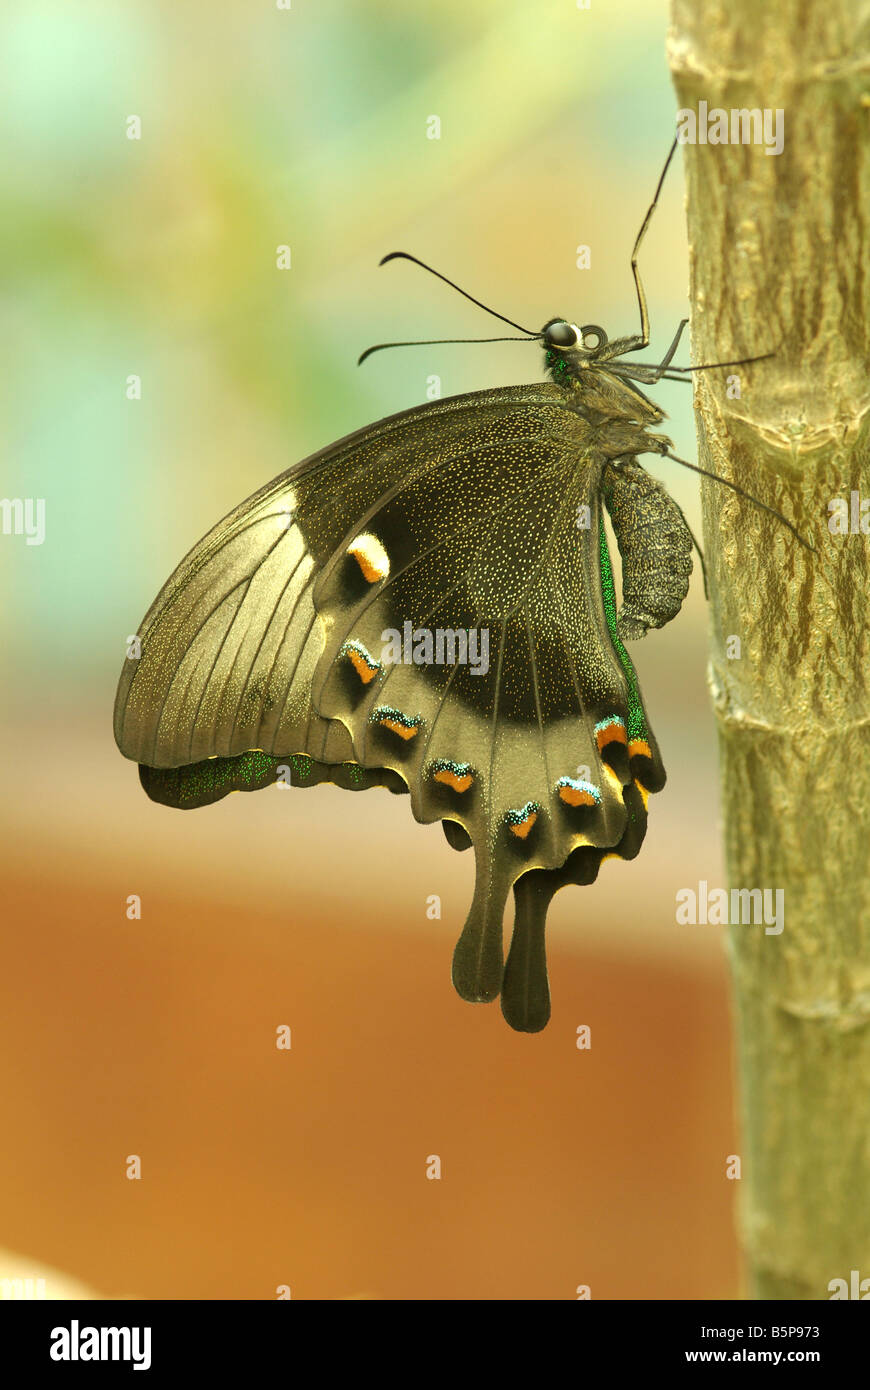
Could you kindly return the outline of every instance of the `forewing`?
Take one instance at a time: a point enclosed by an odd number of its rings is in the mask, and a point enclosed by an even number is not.
[[[311,707],[312,672],[323,649],[323,631],[310,600],[317,569],[341,549],[345,535],[358,533],[368,513],[422,472],[436,470],[440,462],[463,458],[481,423],[505,420],[516,439],[534,430],[534,406],[556,389],[545,386],[476,393],[417,407],[353,434],[288,470],[236,508],[193,548],[166,583],[138,629],[141,655],[126,660],[115,702],[115,737],[122,754],[154,768],[175,767],[213,757],[231,757],[254,748],[277,754],[306,751],[323,762],[335,764],[353,756],[350,742],[341,726],[329,727]]]

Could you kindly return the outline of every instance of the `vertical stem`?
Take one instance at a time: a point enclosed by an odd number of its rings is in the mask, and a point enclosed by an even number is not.
[[[705,544],[711,581],[711,686],[718,720],[727,865],[731,887],[784,890],[784,930],[731,924],[730,949],[736,1005],[743,1141],[742,1228],[753,1297],[827,1299],[832,1279],[870,1278],[870,716],[867,626],[868,534],[832,533],[831,499],[842,498],[850,528],[854,491],[868,503],[864,524],[870,528],[870,110],[866,4],[861,0],[781,0],[773,7],[750,0],[673,0],[669,57],[680,108],[783,110],[783,152],[767,155],[763,144],[686,144],[694,361],[718,361],[776,350],[772,361],[700,375],[697,385],[699,461],[785,513],[816,548],[809,555],[777,520],[713,482],[703,484]]]

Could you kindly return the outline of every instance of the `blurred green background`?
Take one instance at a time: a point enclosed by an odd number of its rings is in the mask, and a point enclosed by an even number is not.
[[[556,314],[625,334],[638,326],[629,255],[672,137],[676,104],[667,73],[665,0],[420,3],[416,0],[171,3],[30,3],[8,3],[3,14],[2,339],[3,495],[46,498],[46,543],[0,536],[4,669],[0,711],[6,936],[2,1007],[4,1124],[17,1143],[0,1158],[2,1241],[27,1260],[59,1267],[113,1297],[270,1297],[283,1281],[300,1297],[569,1298],[586,1282],[595,1297],[729,1297],[738,1287],[726,1155],[734,1150],[722,929],[675,925],[676,889],[721,880],[714,730],[705,687],[706,613],[698,575],[679,619],[633,652],[670,781],[652,804],[647,844],[635,864],[607,864],[597,885],[559,894],[550,913],[552,1024],[537,1038],[512,1036],[496,1009],[464,1005],[452,994],[449,959],[470,898],[472,866],[383,791],[355,798],[329,787],[283,798],[270,791],[186,815],[150,804],[111,740],[112,705],[126,640],[182,554],[223,514],[276,473],[347,432],[423,400],[433,374],[445,395],[542,376],[538,350],[523,344],[413,348],[355,361],[375,341],[497,334],[496,322],[412,265],[377,266],[386,251],[408,249],[511,318],[537,326]],[[657,357],[688,310],[682,168],[676,161],[641,256]],[[663,382],[656,390],[678,455],[696,456],[690,388]],[[645,458],[701,533],[696,478]],[[442,1153],[446,1176],[436,1194],[421,1175],[427,1153]],[[592,1052],[575,1050],[575,1027],[596,1019]],[[294,1026],[293,1052],[275,1054],[276,1024]],[[143,1153],[143,1182],[124,1180],[124,1157]],[[143,896],[142,922],[126,921],[127,894]],[[426,920],[427,894],[443,896],[443,921]],[[578,245],[591,247],[591,269],[577,269]],[[141,377],[141,400],[126,398],[130,375]],[[141,140],[127,139],[128,117],[141,118]],[[291,247],[291,269],[275,266],[280,245]]]

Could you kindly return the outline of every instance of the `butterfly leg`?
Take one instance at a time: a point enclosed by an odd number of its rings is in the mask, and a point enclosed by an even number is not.
[[[688,322],[688,318],[684,318],[680,323],[673,340],[665,356],[660,364],[653,368],[650,379],[650,384],[658,381],[665,372],[670,364],[679,344],[682,334]]]
[[[634,244],[631,260],[631,267],[636,289],[641,323],[641,334],[633,342],[630,351],[648,347],[649,341],[649,320],[646,299],[638,268],[639,251],[657,205],[665,177],[677,147],[678,140],[675,138],[669,152],[659,179],[652,202],[648,209]]]
[[[639,363],[616,363],[615,371],[647,384],[654,384],[663,377],[670,377],[669,368],[678,346],[683,332],[689,320],[684,318],[680,323],[675,336],[662,362],[655,366]],[[629,352],[641,349],[646,346],[635,336],[610,340],[596,355],[595,361],[602,363],[614,361]],[[692,370],[676,368],[675,371]],[[680,375],[679,380],[689,379]]]

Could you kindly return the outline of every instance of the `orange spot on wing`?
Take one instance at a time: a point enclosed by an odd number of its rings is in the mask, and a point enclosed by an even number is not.
[[[415,726],[409,727],[388,717],[383,718],[379,721],[382,725],[406,740],[410,740],[416,736],[419,728]]]
[[[595,735],[599,752],[612,743],[627,744],[627,733],[623,723],[614,721],[597,730]]]
[[[348,548],[347,553],[355,558],[366,581],[372,585],[387,577],[390,571],[389,557],[383,545],[375,535],[366,534],[358,537]]]
[[[378,670],[378,666],[371,666],[362,654],[352,648],[348,648],[347,654],[358,675],[364,684],[368,684],[375,676]]]
[[[454,790],[458,792],[465,792],[471,785],[474,777],[469,773],[460,776],[448,769],[443,769],[434,773],[434,780],[449,786]]]
[[[522,822],[510,824],[511,833],[521,839],[525,839],[535,823],[537,819],[537,811],[530,811]]]
[[[564,785],[559,788],[559,797],[567,804],[573,806],[578,806],[597,805],[596,799],[591,793],[580,788]]]

